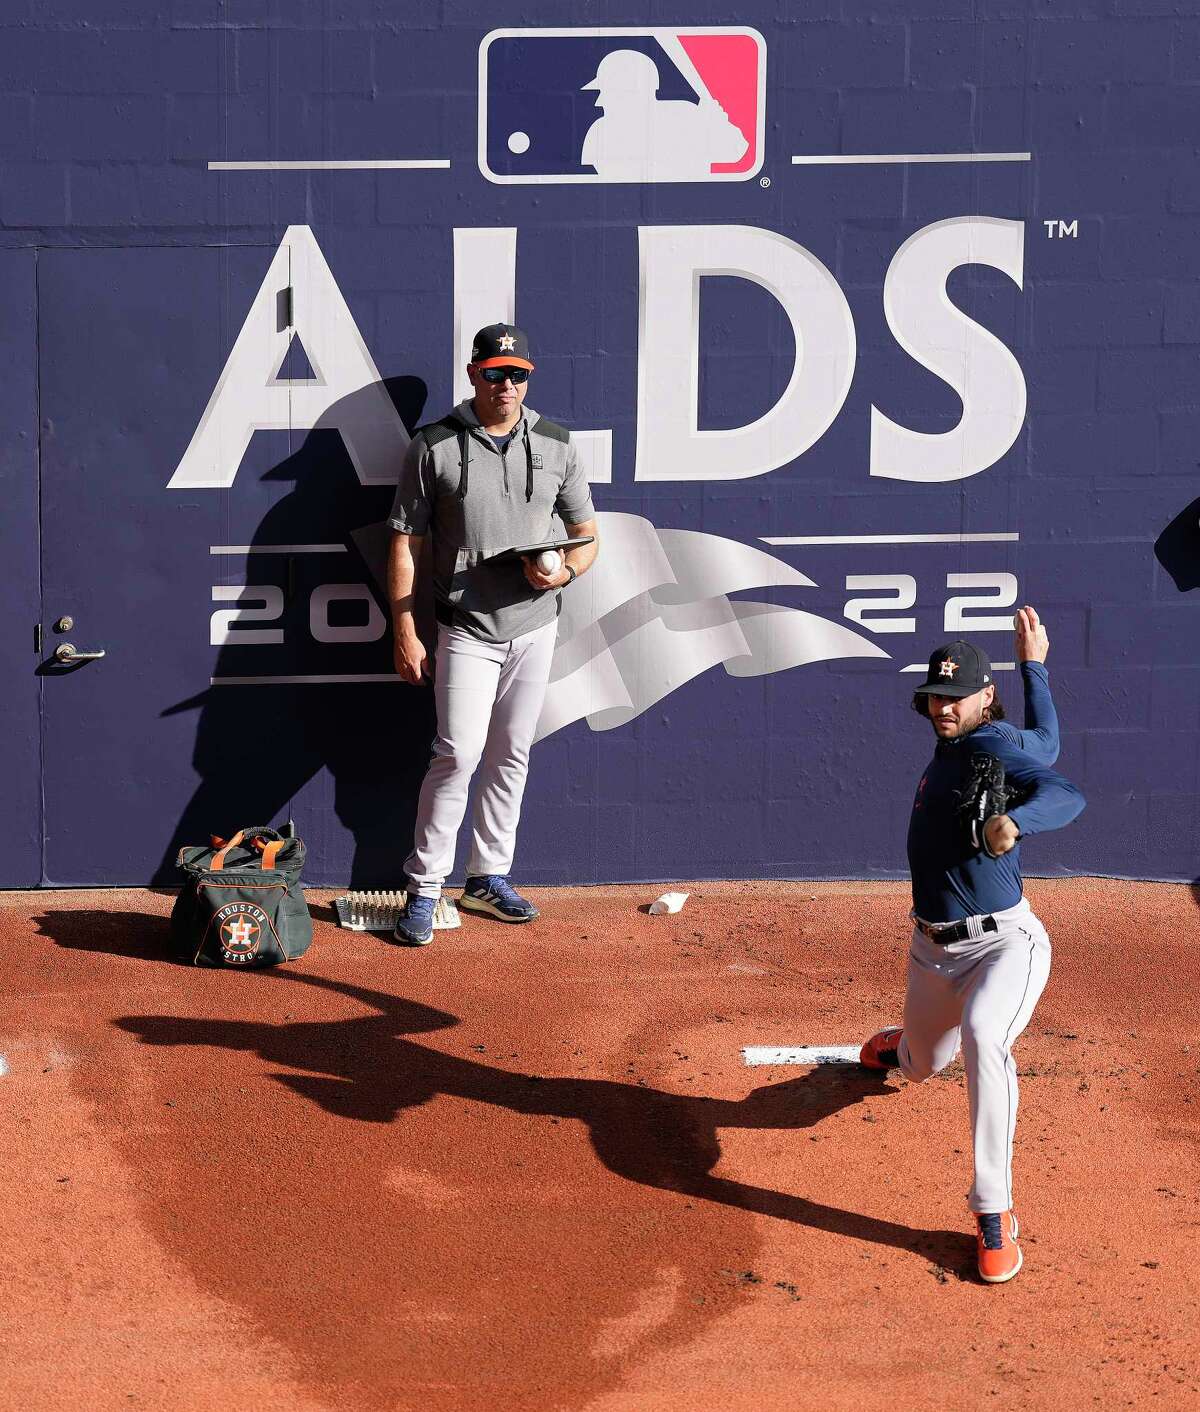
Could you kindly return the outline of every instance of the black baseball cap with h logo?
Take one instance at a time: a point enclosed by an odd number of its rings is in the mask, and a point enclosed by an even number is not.
[[[480,329],[474,336],[471,352],[471,363],[480,368],[511,366],[532,371],[535,365],[531,360],[528,337],[524,331],[511,325],[503,324],[493,324]]]
[[[957,640],[937,647],[930,656],[926,681],[915,689],[915,695],[936,695],[951,698],[959,698],[971,695],[993,684],[992,667],[987,654],[980,648],[963,640]]]

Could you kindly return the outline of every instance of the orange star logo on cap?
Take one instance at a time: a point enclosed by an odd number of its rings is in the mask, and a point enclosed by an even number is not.
[[[499,341],[499,347],[501,351],[511,351],[515,346],[515,339],[510,335],[505,334],[500,337]]]
[[[945,659],[940,664],[939,672],[941,677],[952,679],[960,664],[957,663],[950,659]]]

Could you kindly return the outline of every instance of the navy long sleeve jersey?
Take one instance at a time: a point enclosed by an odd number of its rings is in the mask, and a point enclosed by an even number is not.
[[[997,756],[1003,763],[1007,778],[1030,796],[1008,812],[1024,836],[1063,827],[1080,813],[1086,802],[1077,788],[1048,767],[1057,759],[1060,747],[1058,722],[1043,663],[1022,662],[1026,729],[1021,731],[1006,721],[984,724],[960,739],[939,741],[916,791],[907,842],[915,914],[926,922],[942,923],[1013,907],[1022,897],[1019,844],[998,859],[972,849],[955,817],[970,757],[981,752]]]

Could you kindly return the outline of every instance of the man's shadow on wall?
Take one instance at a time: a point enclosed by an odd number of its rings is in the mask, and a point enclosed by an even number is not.
[[[920,1254],[937,1267],[966,1272],[975,1248],[973,1240],[960,1231],[921,1230],[713,1174],[721,1156],[719,1129],[802,1130],[870,1096],[894,1094],[882,1075],[838,1066],[817,1066],[792,1081],[761,1086],[739,1101],[688,1096],[608,1080],[542,1077],[503,1070],[475,1060],[449,1055],[402,1037],[458,1025],[453,1015],[370,989],[298,972],[269,972],[269,980],[299,983],[343,995],[376,1012],[349,1020],[282,1023],[181,1018],[167,1015],[128,1016],[114,1023],[151,1046],[209,1046],[252,1053],[287,1070],[270,1076],[338,1118],[384,1125],[439,1096],[458,1097],[524,1114],[585,1123],[595,1154],[608,1170],[636,1184],[678,1193],[843,1236]]]
[[[1154,546],[1154,552],[1158,561],[1171,577],[1177,590],[1182,593],[1200,588],[1200,498],[1196,498],[1162,530]]]
[[[324,804],[295,808],[294,797],[324,769],[332,778],[334,816],[354,836],[348,883],[352,888],[397,887],[412,840],[417,796],[428,761],[434,726],[433,692],[389,680],[358,682],[213,685],[165,710],[164,716],[199,709],[193,763],[201,779],[164,848],[154,881],[164,886],[178,883],[175,860],[181,845],[202,843],[248,825],[264,825],[296,815],[299,834],[337,864],[338,840],[327,837],[334,827]],[[383,567],[393,486],[362,486],[336,427],[356,415],[355,398],[371,401],[372,388],[337,402],[294,452],[262,474],[260,483],[292,482],[293,489],[270,505],[248,542],[252,546],[345,544],[346,553],[256,554],[212,560],[217,573],[231,581],[273,586],[285,596],[282,619],[232,625],[230,642],[217,650],[210,675],[215,679],[263,676],[391,675],[392,641]],[[327,582],[365,582],[387,627],[373,642],[325,644],[314,641],[310,619],[313,589]],[[419,423],[428,392],[423,380],[396,376],[383,383],[410,435]],[[324,620],[343,630],[365,623],[370,606],[362,601],[329,605]],[[284,644],[246,644],[246,632],[283,632]],[[431,618],[431,592],[425,582],[423,610]],[[248,494],[260,506],[263,491],[252,483]],[[233,524],[240,513],[236,499],[228,517]]]

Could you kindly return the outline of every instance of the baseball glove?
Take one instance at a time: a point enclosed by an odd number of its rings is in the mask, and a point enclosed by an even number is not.
[[[1000,759],[987,753],[977,753],[972,755],[969,761],[957,811],[957,817],[966,840],[974,850],[982,850],[988,857],[997,857],[986,844],[985,825],[992,816],[1005,814],[1016,803],[1017,791],[1006,782],[1004,767]]]

